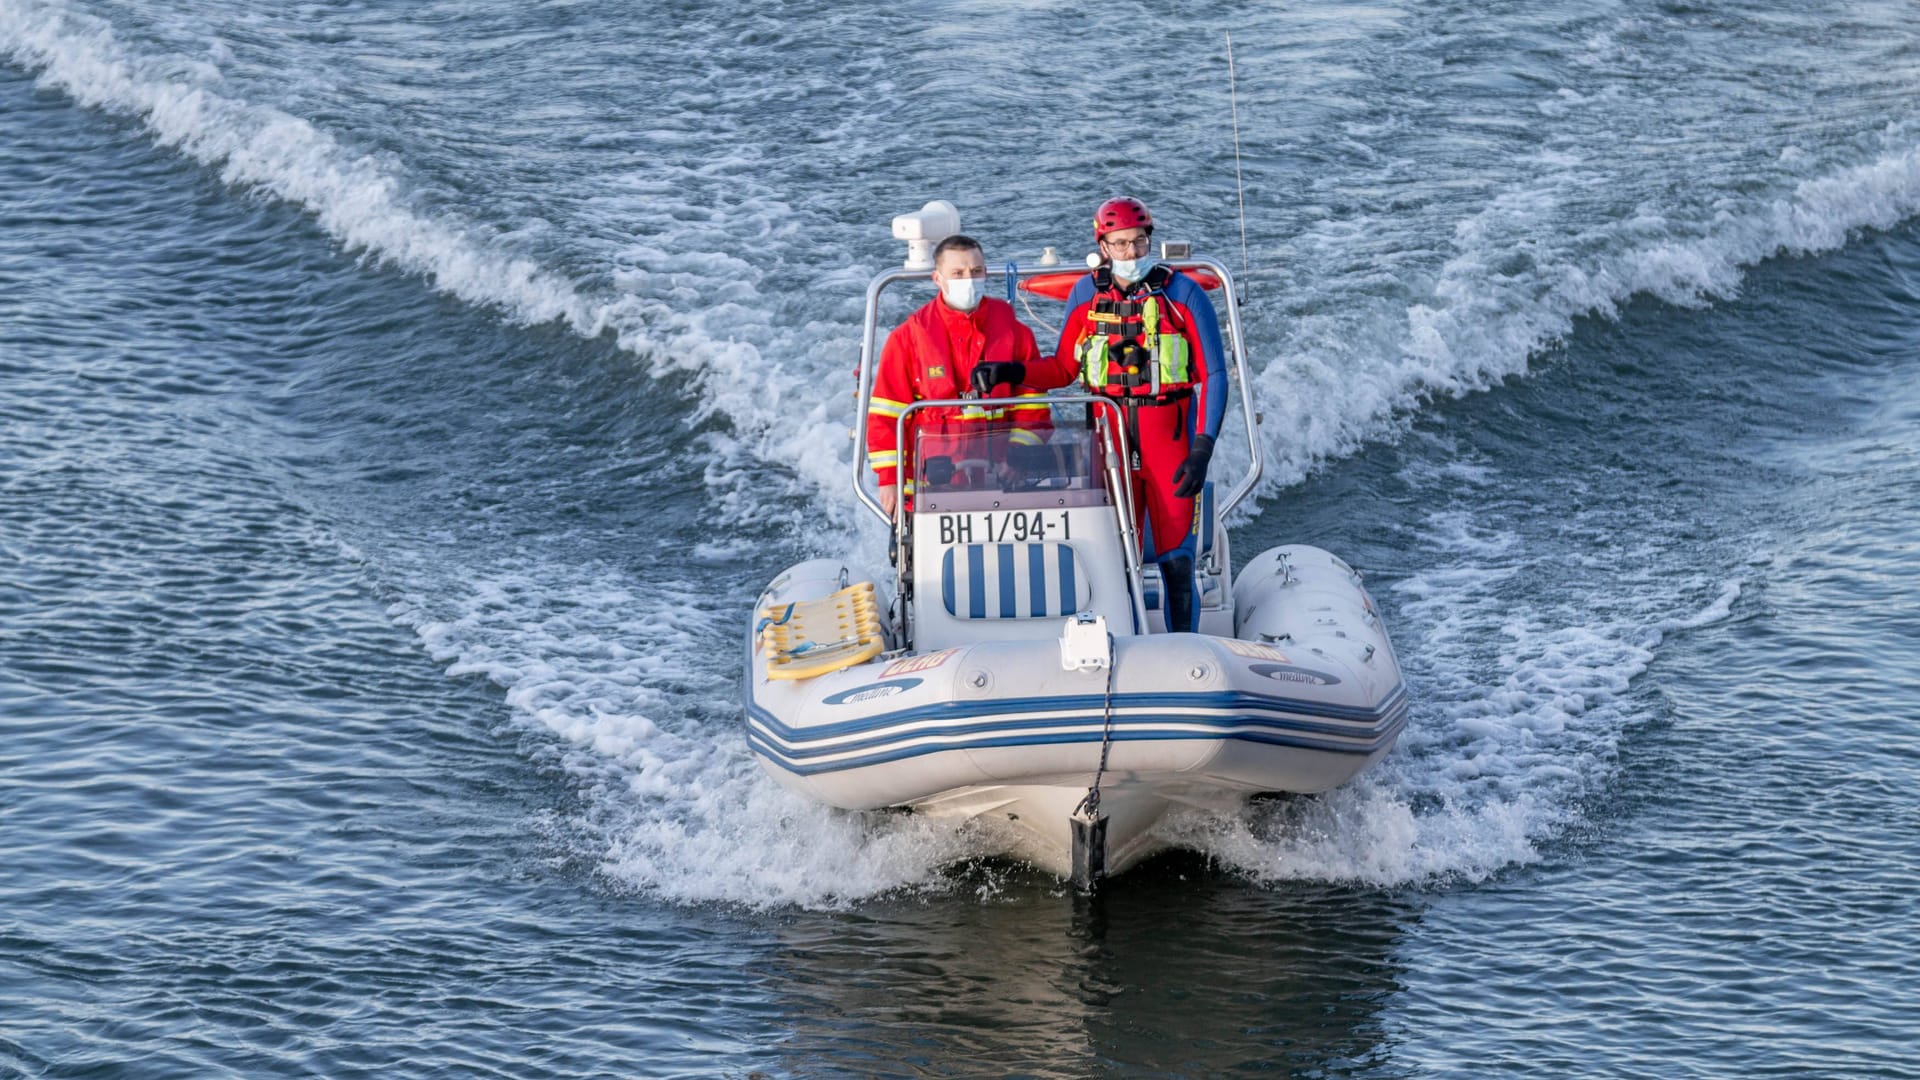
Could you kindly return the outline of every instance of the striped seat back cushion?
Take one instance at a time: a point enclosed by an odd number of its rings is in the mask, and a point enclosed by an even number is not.
[[[944,605],[949,614],[962,619],[1062,617],[1087,608],[1092,594],[1085,575],[1077,571],[1073,549],[1066,543],[1037,542],[1033,543],[973,544],[952,546],[944,552],[941,574]]]

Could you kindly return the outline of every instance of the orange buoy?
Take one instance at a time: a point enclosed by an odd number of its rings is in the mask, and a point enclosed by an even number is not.
[[[1088,275],[1086,270],[1071,270],[1042,274],[1023,279],[1018,283],[1021,289],[1041,296],[1057,300],[1065,300],[1079,280]],[[1185,274],[1206,290],[1213,290],[1220,287],[1220,278],[1209,270],[1176,265],[1173,267]]]

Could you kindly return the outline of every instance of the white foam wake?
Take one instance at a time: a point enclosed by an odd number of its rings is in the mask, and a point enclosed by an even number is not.
[[[474,242],[459,224],[421,216],[407,209],[400,182],[367,155],[352,152],[329,133],[304,119],[221,95],[219,72],[207,64],[135,56],[119,44],[109,23],[53,5],[29,2],[0,6],[0,46],[12,60],[37,73],[40,85],[61,91],[83,105],[141,119],[157,142],[218,171],[225,182],[259,190],[305,209],[349,250],[366,252],[380,262],[427,277],[437,288],[465,301],[493,306],[531,324],[560,318],[582,333],[599,333],[604,315],[565,281],[531,262]]]
[[[595,292],[514,249],[511,237],[494,237],[453,215],[423,213],[411,205],[403,172],[351,147],[327,130],[303,118],[227,95],[218,69],[207,62],[172,56],[144,56],[120,44],[110,23],[52,2],[0,4],[0,54],[36,73],[39,85],[63,92],[84,106],[139,119],[157,143],[217,171],[223,181],[302,207],[341,246],[378,264],[423,277],[438,291],[530,325],[559,321],[584,338],[612,332],[621,348],[648,362],[650,373],[685,372],[696,386],[688,426],[717,413],[731,420],[738,439],[718,448],[707,478],[722,498],[717,509],[755,517],[754,509],[726,501],[755,470],[741,459],[775,463],[801,473],[811,491],[843,489],[846,415],[846,396],[823,393],[817,370],[767,363],[751,332],[771,319],[739,301],[755,296],[760,269],[721,254],[632,248],[621,257],[651,267],[621,270],[611,292]],[[691,271],[713,294],[686,298],[679,289],[649,290],[653,275],[684,277]],[[820,368],[844,367],[844,342],[838,350],[816,343]],[[836,499],[825,516],[816,511],[809,520],[851,523],[851,510]]]
[[[601,858],[612,877],[673,900],[823,905],[928,881],[940,866],[968,853],[962,832],[916,819],[873,819],[836,813],[797,799],[764,779],[732,728],[740,708],[731,678],[713,687],[712,607],[733,611],[738,599],[689,594],[651,583],[640,595],[624,575],[543,564],[477,572],[471,591],[398,603],[391,612],[453,676],[484,676],[500,686],[516,713],[562,739],[567,770],[590,791]],[[707,445],[715,511],[747,519],[763,516],[745,500],[755,458],[818,468],[806,481],[821,488],[844,485],[844,473],[830,467],[845,439],[832,437],[824,396],[809,378],[766,370],[754,345],[730,338],[754,320],[738,301],[751,298],[758,270],[722,256],[636,250],[626,254],[642,267],[616,275],[616,292],[599,296],[451,218],[422,213],[410,206],[400,174],[304,119],[224,95],[219,73],[206,65],[136,55],[119,44],[110,24],[48,4],[0,4],[0,51],[82,105],[139,119],[157,142],[217,171],[224,181],[300,206],[346,249],[427,280],[438,290],[529,325],[558,320],[583,337],[613,331],[622,347],[652,362],[653,372],[689,371],[704,388],[689,423],[719,411],[749,437]],[[733,294],[676,308],[646,295],[649,263],[662,266],[701,257],[706,278],[735,282]]]
[[[938,868],[973,853],[968,830],[918,817],[846,814],[806,801],[765,779],[738,734],[737,681],[711,678],[712,653],[744,647],[729,626],[716,632],[690,584],[650,583],[644,600],[621,573],[588,571],[564,581],[545,564],[525,572],[502,567],[461,594],[434,598],[435,612],[406,601],[389,609],[393,619],[414,629],[430,655],[453,676],[483,676],[503,688],[508,704],[562,739],[562,767],[589,796],[584,844],[612,880],[675,902],[829,906],[938,879]]]
[[[722,516],[764,520],[763,464],[793,469],[810,492],[842,491],[848,318],[838,311],[798,336],[774,332],[759,300],[766,268],[723,254],[633,246],[611,292],[597,292],[450,215],[421,212],[408,196],[405,172],[358,151],[317,124],[225,93],[217,69],[124,49],[106,22],[32,0],[0,4],[0,50],[82,104],[139,119],[159,142],[217,171],[227,181],[300,206],[346,249],[427,280],[443,292],[525,323],[559,322],[588,337],[610,332],[655,373],[685,372],[695,385],[693,420],[723,415],[736,435],[712,454],[706,483]],[[675,900],[821,904],[930,880],[943,862],[968,853],[968,837],[915,820],[840,816],[803,803],[764,780],[733,730],[739,708],[731,678],[711,688],[719,645],[686,619],[731,624],[735,598],[689,595],[560,566],[508,569],[470,594],[395,608],[450,671],[492,678],[518,712],[564,739],[580,779],[599,789],[606,865],[616,877]],[[1658,633],[1726,616],[1737,582],[1693,617],[1540,609],[1485,600],[1512,566],[1497,537],[1475,536],[1470,522],[1435,518],[1433,545],[1459,557],[1402,585],[1398,615],[1423,645],[1421,692],[1447,722],[1416,726],[1386,767],[1337,795],[1206,829],[1195,841],[1255,875],[1333,877],[1392,884],[1447,873],[1477,876],[1531,857],[1586,792],[1603,782],[1617,741],[1632,722],[1626,684],[1649,663]],[[1649,211],[1587,224],[1585,234],[1512,270],[1515,239],[1554,230],[1555,175],[1523,181],[1453,228],[1454,251],[1416,302],[1383,328],[1341,311],[1260,374],[1274,491],[1415,413],[1427,399],[1471,392],[1520,373],[1585,315],[1610,317],[1637,294],[1692,305],[1735,294],[1747,267],[1773,256],[1836,250],[1861,228],[1890,228],[1920,212],[1920,151],[1895,127],[1877,157],[1686,224]],[[835,544],[852,513],[840,496],[810,519],[815,543]],[[857,297],[864,274],[849,268],[814,284]]]
[[[25,0],[0,7],[0,50],[81,104],[141,119],[158,142],[218,171],[224,180],[301,206],[346,249],[428,280],[437,290],[530,324],[559,321],[588,338],[609,331],[654,373],[683,372],[696,384],[689,422],[724,415],[736,434],[708,476],[725,513],[754,514],[733,501],[767,463],[799,473],[804,493],[829,493],[824,521],[837,540],[855,520],[845,503],[844,432],[851,411],[843,380],[855,327],[824,325],[799,335],[782,334],[755,304],[766,269],[728,255],[637,244],[621,254],[613,292],[595,292],[456,217],[414,210],[403,175],[307,120],[223,94],[218,70],[205,62],[136,54],[117,41],[111,24],[48,0]],[[1799,183],[1790,194],[1731,204],[1698,223],[1643,207],[1613,222],[1584,223],[1585,234],[1559,246],[1538,242],[1532,230],[1561,228],[1548,212],[1585,179],[1553,171],[1550,163],[1453,227],[1455,253],[1394,328],[1353,324],[1376,317],[1364,311],[1335,316],[1284,344],[1287,355],[1259,373],[1270,468],[1261,489],[1268,494],[1297,482],[1313,464],[1347,454],[1437,397],[1471,392],[1527,371],[1530,361],[1566,337],[1580,316],[1612,317],[1635,295],[1691,306],[1735,294],[1747,268],[1770,257],[1835,251],[1862,228],[1890,228],[1920,213],[1920,147],[1896,125],[1883,133],[1883,156]],[[863,274],[849,267],[812,284],[858,296]],[[1535,262],[1517,274],[1506,265],[1517,245],[1535,252]]]
[[[1235,821],[1187,818],[1170,823],[1171,836],[1258,880],[1338,880],[1385,887],[1459,878],[1472,881],[1540,858],[1540,848],[1579,824],[1594,800],[1611,788],[1622,745],[1647,721],[1646,706],[1632,695],[1632,684],[1651,664],[1666,637],[1726,620],[1742,592],[1742,580],[1715,581],[1673,572],[1654,546],[1624,554],[1626,589],[1596,580],[1592,590],[1536,599],[1531,588],[1561,555],[1442,510],[1431,515],[1420,543],[1439,554],[1438,567],[1412,575],[1395,586],[1396,637],[1421,641],[1421,654],[1401,658],[1418,707],[1394,754],[1356,781],[1325,796],[1263,806]]]
[[[1887,230],[1920,215],[1920,147],[1905,126],[1891,125],[1881,134],[1881,157],[1800,182],[1789,193],[1744,201],[1722,200],[1718,208],[1675,208],[1671,219],[1643,206],[1615,220],[1583,223],[1581,236],[1560,237],[1567,224],[1554,213],[1573,189],[1592,181],[1548,172],[1506,193],[1454,227],[1454,255],[1446,260],[1423,301],[1408,305],[1399,328],[1359,327],[1336,317],[1296,336],[1287,356],[1259,373],[1270,467],[1264,493],[1298,482],[1315,463],[1344,455],[1414,414],[1430,399],[1470,394],[1527,371],[1534,360],[1566,339],[1580,317],[1616,318],[1624,304],[1641,295],[1690,308],[1736,295],[1749,268],[1771,258],[1835,252],[1864,230]]]

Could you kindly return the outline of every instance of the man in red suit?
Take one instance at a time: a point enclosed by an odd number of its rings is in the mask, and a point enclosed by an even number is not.
[[[1197,603],[1193,583],[1193,560],[1197,555],[1196,498],[1202,491],[1214,445],[1224,419],[1228,382],[1217,316],[1205,291],[1192,279],[1151,256],[1152,217],[1144,205],[1131,197],[1107,200],[1095,213],[1094,229],[1103,261],[1071,291],[1056,357],[1070,359],[1089,391],[1114,397],[1125,413],[1143,560],[1159,565],[1167,596],[1164,607],[1169,632],[1197,630]]]
[[[877,369],[867,415],[868,461],[876,474],[881,504],[890,516],[913,493],[915,432],[928,457],[939,455],[943,439],[983,430],[1007,430],[1009,443],[1038,445],[1050,424],[1044,390],[1071,382],[1076,374],[1070,358],[1041,357],[1032,332],[1018,321],[1009,303],[985,296],[986,266],[983,249],[975,239],[956,233],[935,247],[932,279],[941,291],[888,335]],[[906,445],[896,445],[896,423],[905,407],[919,399],[978,398],[978,406],[923,408],[909,417]]]

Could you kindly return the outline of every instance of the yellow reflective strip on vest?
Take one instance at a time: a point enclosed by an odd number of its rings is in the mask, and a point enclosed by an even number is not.
[[[884,468],[897,467],[899,457],[897,449],[896,450],[878,451],[869,453],[868,458],[870,466],[877,469]]]
[[[1158,336],[1158,345],[1155,351],[1160,370],[1160,379],[1163,384],[1186,384],[1192,381],[1188,345],[1184,336],[1177,334],[1164,334]]]
[[[869,415],[876,415],[889,418],[897,418],[906,408],[909,403],[905,402],[899,402],[875,397],[870,400]]]
[[[1036,446],[1041,445],[1041,440],[1035,433],[1024,430],[1015,430],[1010,433],[1009,438],[1011,443],[1019,445]]]
[[[1076,355],[1083,382],[1091,388],[1098,389],[1104,386],[1107,380],[1107,337],[1100,334],[1087,334],[1076,346]]]

